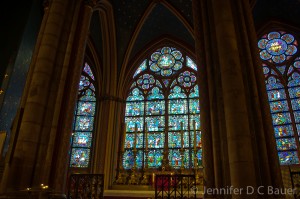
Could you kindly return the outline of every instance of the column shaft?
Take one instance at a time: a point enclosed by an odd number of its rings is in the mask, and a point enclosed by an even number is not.
[[[244,85],[241,67],[241,63],[239,57],[239,53],[231,7],[231,0],[225,0],[221,1],[213,0],[212,3],[214,11],[214,16],[216,31],[216,35],[221,75],[221,81],[223,90],[224,104],[224,108],[226,124],[228,148],[229,164],[231,180],[231,184],[235,187],[240,188],[246,188],[246,186],[252,186],[256,187],[256,181],[252,147],[252,142],[253,142],[250,131],[246,100],[246,95],[244,89]],[[248,197],[244,191],[241,195],[233,195],[237,198],[244,198]]]
[[[204,186],[211,188],[215,187],[214,182],[214,178],[212,177],[214,174],[213,156],[212,139],[211,123],[210,106],[210,99],[208,85],[207,69],[209,66],[207,65],[204,44],[203,40],[204,40],[203,30],[207,25],[203,19],[202,14],[204,9],[201,9],[201,2],[197,0],[193,0],[193,10],[194,26],[195,44],[196,60],[198,67],[199,98],[201,110],[201,116],[200,118],[201,122],[201,126],[203,154],[204,180]]]

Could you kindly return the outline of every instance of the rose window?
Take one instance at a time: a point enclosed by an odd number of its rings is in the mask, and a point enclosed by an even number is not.
[[[291,34],[287,34],[283,32],[271,32],[268,34],[264,35],[260,41],[258,42],[258,46],[260,49],[260,55],[261,59],[271,61],[269,62],[281,63],[291,58],[291,56],[295,54],[297,51],[297,42]]]
[[[179,77],[178,78],[178,82],[185,87],[191,87],[196,81],[196,77],[194,73],[188,71],[184,71],[186,72],[181,73]]]
[[[165,47],[157,51],[151,55],[150,68],[150,70],[163,76],[169,76],[173,74],[182,68],[182,64],[183,58],[181,52],[173,48]]]
[[[153,76],[149,74],[145,74],[141,76],[137,81],[138,86],[143,89],[145,90],[146,89],[152,88],[154,83],[155,83],[155,80]]]

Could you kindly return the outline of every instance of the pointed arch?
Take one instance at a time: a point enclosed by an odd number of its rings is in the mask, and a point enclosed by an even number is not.
[[[171,167],[176,170],[182,167],[186,169],[193,168],[196,163],[201,164],[202,158],[201,142],[200,119],[199,94],[196,75],[197,71],[197,67],[190,55],[187,52],[169,45],[167,46],[163,45],[152,49],[151,53],[144,57],[135,71],[131,71],[128,84],[127,91],[125,114],[125,132],[122,144],[123,157],[120,161],[124,169],[128,170],[133,167],[140,168],[146,167],[155,170],[161,167]],[[194,162],[195,152],[196,152],[198,162]]]

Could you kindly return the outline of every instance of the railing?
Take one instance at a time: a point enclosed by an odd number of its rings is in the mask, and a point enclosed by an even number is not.
[[[166,175],[156,175],[155,180],[155,199],[171,199],[176,198],[192,199],[192,198],[196,199],[196,193],[197,191],[195,175],[190,175],[176,174],[174,175],[168,174]]]
[[[70,177],[69,183],[68,196],[69,199],[102,199],[103,197],[104,174],[72,174]]]
[[[292,187],[294,190],[294,197],[295,199],[300,198],[300,171],[291,171],[290,173],[291,177]]]

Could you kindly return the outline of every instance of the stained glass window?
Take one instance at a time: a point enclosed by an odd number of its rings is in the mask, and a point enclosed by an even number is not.
[[[291,34],[281,31],[267,33],[259,40],[258,45],[260,52],[260,56],[263,62],[263,70],[272,118],[279,159],[281,165],[299,164],[299,147],[300,123],[300,78],[299,76],[300,72],[299,68],[300,62],[300,58],[296,56],[298,46],[297,39]]]
[[[197,67],[194,61],[189,57],[175,48],[171,47],[164,47],[157,50],[148,57],[138,68],[134,74],[132,83],[128,93],[125,111],[125,134],[123,144],[124,150],[122,164],[125,169],[131,169],[134,165],[138,168],[148,166],[148,168],[155,169],[165,166],[170,166],[175,169],[183,167],[187,169],[193,168],[195,164],[202,165],[202,150],[200,122],[200,117],[199,94],[196,75],[197,73]],[[168,165],[163,165],[164,161]]]
[[[93,136],[96,107],[95,82],[95,78],[91,69],[87,62],[84,66],[79,83],[78,96],[74,120],[74,126],[72,136],[71,148],[70,167],[77,168],[85,168],[89,167],[91,152]],[[129,114],[139,114],[138,110],[127,113]],[[133,107],[136,108],[135,104],[132,104]]]

